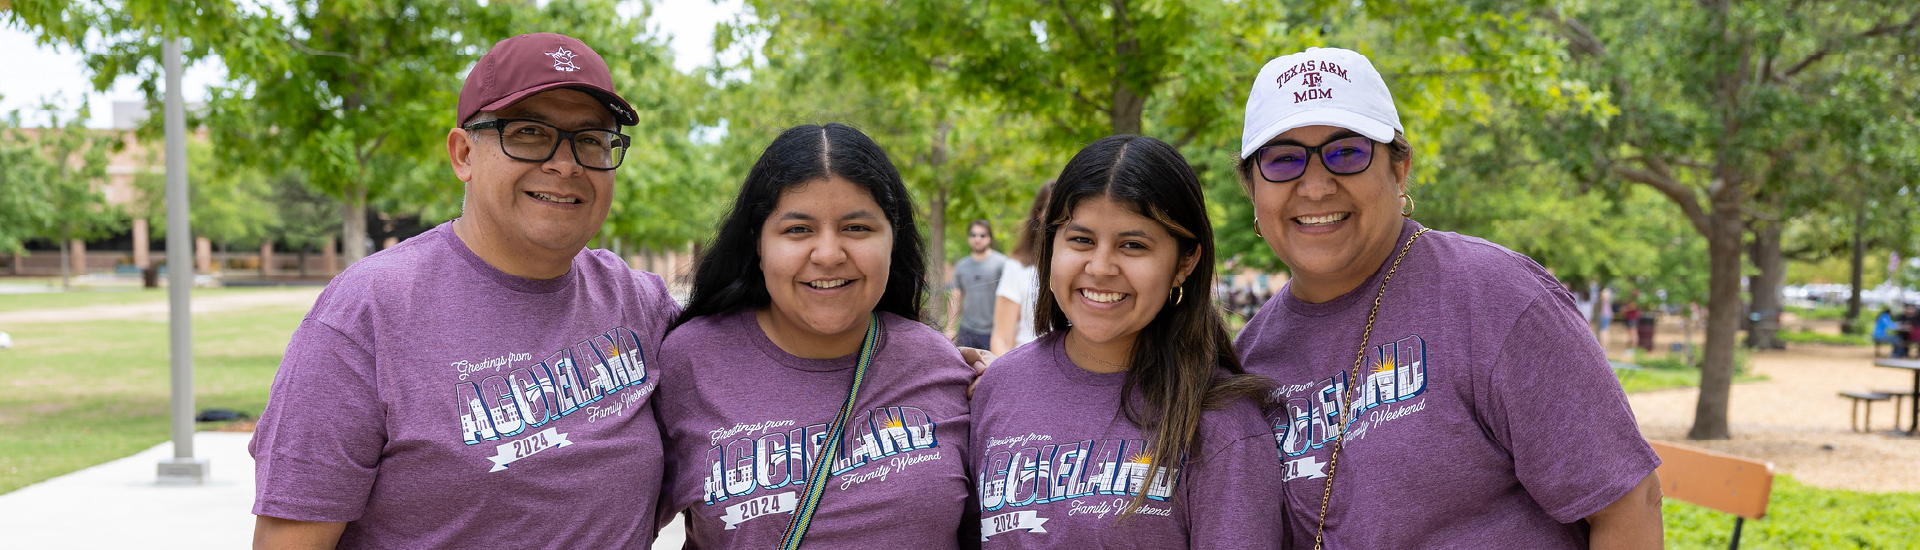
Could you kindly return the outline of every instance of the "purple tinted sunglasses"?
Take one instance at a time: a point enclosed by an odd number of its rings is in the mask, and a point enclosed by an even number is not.
[[[1369,168],[1372,160],[1375,142],[1364,136],[1349,136],[1314,147],[1286,144],[1267,145],[1256,150],[1254,156],[1262,176],[1269,181],[1278,183],[1290,181],[1302,177],[1312,156],[1320,156],[1323,165],[1331,173],[1337,175],[1350,175],[1362,172]]]

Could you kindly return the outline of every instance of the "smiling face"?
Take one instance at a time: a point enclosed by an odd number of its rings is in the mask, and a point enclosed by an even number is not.
[[[478,255],[505,272],[526,277],[549,278],[565,274],[572,259],[600,229],[608,214],[613,194],[614,171],[589,170],[576,163],[570,142],[563,142],[550,160],[540,163],[521,161],[506,156],[496,129],[469,130],[456,128],[449,133],[449,152],[457,176],[467,184],[461,220],[454,227],[463,241]],[[569,89],[556,89],[532,96],[501,110],[481,115],[495,119],[528,119],[542,121],[564,130],[615,129],[610,111],[586,93]]]
[[[817,356],[802,349],[816,343],[831,351],[838,348],[832,345],[850,338],[857,342],[862,337],[870,315],[887,289],[895,235],[881,207],[865,189],[839,176],[786,188],[760,229],[758,243],[760,266],[771,302],[761,319],[770,337],[786,351],[805,357]],[[841,353],[825,353],[824,358],[845,355]]]
[[[1396,245],[1403,222],[1400,194],[1405,191],[1405,178],[1412,159],[1392,163],[1386,156],[1386,144],[1374,144],[1377,157],[1365,171],[1350,175],[1334,175],[1325,168],[1324,159],[1314,155],[1301,177],[1285,182],[1268,181],[1256,168],[1251,175],[1251,192],[1260,230],[1266,243],[1295,276],[1290,291],[1298,298],[1313,303],[1326,302],[1358,287],[1381,266]],[[1309,126],[1286,131],[1267,143],[1316,146],[1357,134],[1347,129],[1329,126]]]
[[[1048,286],[1057,304],[1072,325],[1072,333],[1088,343],[1130,347],[1133,338],[1152,321],[1169,299],[1169,293],[1193,271],[1198,255],[1182,253],[1177,239],[1161,224],[1106,196],[1097,196],[1080,200],[1053,238]]]

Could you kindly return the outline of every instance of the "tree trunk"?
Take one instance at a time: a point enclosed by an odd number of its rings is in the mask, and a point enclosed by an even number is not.
[[[1124,83],[1116,81],[1114,86],[1113,105],[1109,114],[1113,134],[1131,134],[1138,135],[1143,133],[1143,110],[1146,99],[1144,95],[1134,91]]]
[[[61,256],[60,260],[61,270],[61,286],[64,291],[70,289],[70,239],[60,238],[60,250]]]
[[[349,266],[368,255],[368,242],[369,237],[366,216],[366,191],[363,184],[354,184],[353,188],[349,189],[342,204],[343,225],[342,230],[342,245],[343,267]]]
[[[1728,421],[1734,349],[1741,312],[1741,240],[1743,232],[1740,222],[1739,205],[1715,201],[1712,214],[1708,222],[1708,236],[1710,267],[1709,296],[1709,313],[1699,395],[1694,422],[1687,438],[1695,440],[1722,440],[1731,438]]]
[[[1785,349],[1775,334],[1779,331],[1782,308],[1782,288],[1784,283],[1785,271],[1781,242],[1781,223],[1761,221],[1754,224],[1754,236],[1752,258],[1758,272],[1749,286],[1751,309],[1749,316],[1752,324],[1748,332],[1747,346],[1754,349],[1768,350]]]
[[[300,248],[298,256],[298,269],[300,278],[305,280],[308,276],[308,269],[307,264],[309,253],[313,246],[310,243]]]
[[[929,275],[937,280],[929,281],[928,286],[933,303],[931,309],[934,315],[923,315],[936,329],[946,330],[944,325],[949,309],[959,306],[950,302],[948,292],[944,291],[944,283],[950,276],[945,251],[946,213],[950,181],[942,167],[948,162],[948,137],[954,125],[950,118],[941,121],[936,127],[929,153],[929,167],[934,175],[935,191],[929,196],[928,213],[929,236],[927,240],[930,265]]]
[[[1705,214],[1695,216],[1696,225],[1708,240],[1710,269],[1707,336],[1695,420],[1687,438],[1695,440],[1723,440],[1731,438],[1729,423],[1730,388],[1734,367],[1734,348],[1741,315],[1741,252],[1745,218],[1744,207],[1749,196],[1740,172],[1743,168],[1731,154],[1741,130],[1739,112],[1744,81],[1749,65],[1751,45],[1742,39],[1708,45],[1703,62],[1719,64],[1723,69],[1713,85],[1715,115],[1721,126],[1711,183],[1707,186]],[[1723,36],[1733,37],[1729,0],[1707,0],[1702,6],[1711,12],[1709,27]]]
[[[1586,312],[1590,330],[1603,347],[1606,345],[1605,333],[1601,332],[1599,320],[1603,317],[1604,313],[1608,308],[1608,300],[1602,298],[1608,295],[1607,285],[1610,281],[1602,281],[1591,285],[1591,302],[1590,311]]]
[[[1135,37],[1126,0],[1113,0],[1111,4],[1113,11],[1114,27],[1121,38],[1115,42],[1113,55],[1115,64],[1111,86],[1111,104],[1109,108],[1109,121],[1113,134],[1128,134],[1141,135],[1143,131],[1143,116],[1144,104],[1152,91],[1137,89],[1129,82],[1129,77],[1140,54],[1139,39]]]
[[[1866,204],[1862,201],[1856,205],[1852,236],[1850,263],[1850,287],[1847,311],[1841,325],[1841,333],[1846,334],[1858,334],[1862,329],[1856,323],[1862,312],[1863,261],[1865,251],[1863,234],[1865,227]]]
[[[260,263],[259,267],[263,278],[267,278],[272,276],[272,264],[274,260],[274,248],[272,239],[262,239],[260,245],[261,249],[260,254]]]

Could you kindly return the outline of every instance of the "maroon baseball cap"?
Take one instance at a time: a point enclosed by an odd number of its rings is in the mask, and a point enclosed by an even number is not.
[[[590,94],[605,104],[619,125],[637,126],[637,115],[629,104],[614,91],[608,66],[598,54],[578,39],[554,33],[535,33],[517,36],[500,41],[480,59],[465,80],[458,103],[457,123],[463,124],[477,113],[502,109],[533,95],[556,88],[571,88]]]

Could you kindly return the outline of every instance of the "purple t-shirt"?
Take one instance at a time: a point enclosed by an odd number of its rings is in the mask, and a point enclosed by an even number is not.
[[[1146,461],[1152,454],[1145,434],[1122,413],[1120,396],[1125,373],[1093,373],[1079,368],[1065,356],[1063,332],[1055,332],[1007,353],[982,376],[974,397],[973,464],[978,492],[983,548],[1140,549],[1214,548],[1281,548],[1283,535],[1280,465],[1258,404],[1248,399],[1202,414],[1197,451],[1170,475],[1147,481]],[[1143,509],[1124,519],[1116,517],[1144,487],[1148,495]],[[1136,391],[1135,406],[1144,406]]]
[[[666,328],[678,310],[657,275],[632,270],[605,250],[576,254],[568,274],[548,281],[506,275],[471,253],[447,223],[355,264],[332,281],[292,337],[249,450],[256,461],[256,514],[295,520],[348,522],[339,542],[341,548],[648,548],[654,536],[653,511],[661,481],[661,445],[649,398],[658,383],[656,359]]]
[[[1293,545],[1311,548],[1339,423],[1348,422],[1326,514],[1327,548],[1586,548],[1587,528],[1580,520],[1621,498],[1659,464],[1639,431],[1620,386],[1569,295],[1545,269],[1522,255],[1477,238],[1432,230],[1417,240],[1388,284],[1368,345],[1358,399],[1351,399],[1349,380],[1366,320],[1392,257],[1370,279],[1351,292],[1326,303],[1309,304],[1284,291],[1268,302],[1235,342],[1247,369],[1277,383],[1266,411],[1282,456]],[[1420,226],[1409,220],[1400,235],[1401,244]]]
[[[688,511],[689,548],[777,548],[827,437],[827,431],[846,399],[859,354],[832,359],[806,359],[784,352],[763,333],[750,309],[733,313],[697,318],[675,329],[661,350],[663,381],[655,401],[667,450],[668,475],[658,518],[663,526],[681,511]],[[883,312],[880,346],[869,366],[837,455],[828,463],[830,476],[803,542],[806,548],[895,548],[929,550],[957,548],[967,512],[968,486],[965,461],[968,432],[967,387],[973,376],[952,344],[940,333],[918,322]]]

